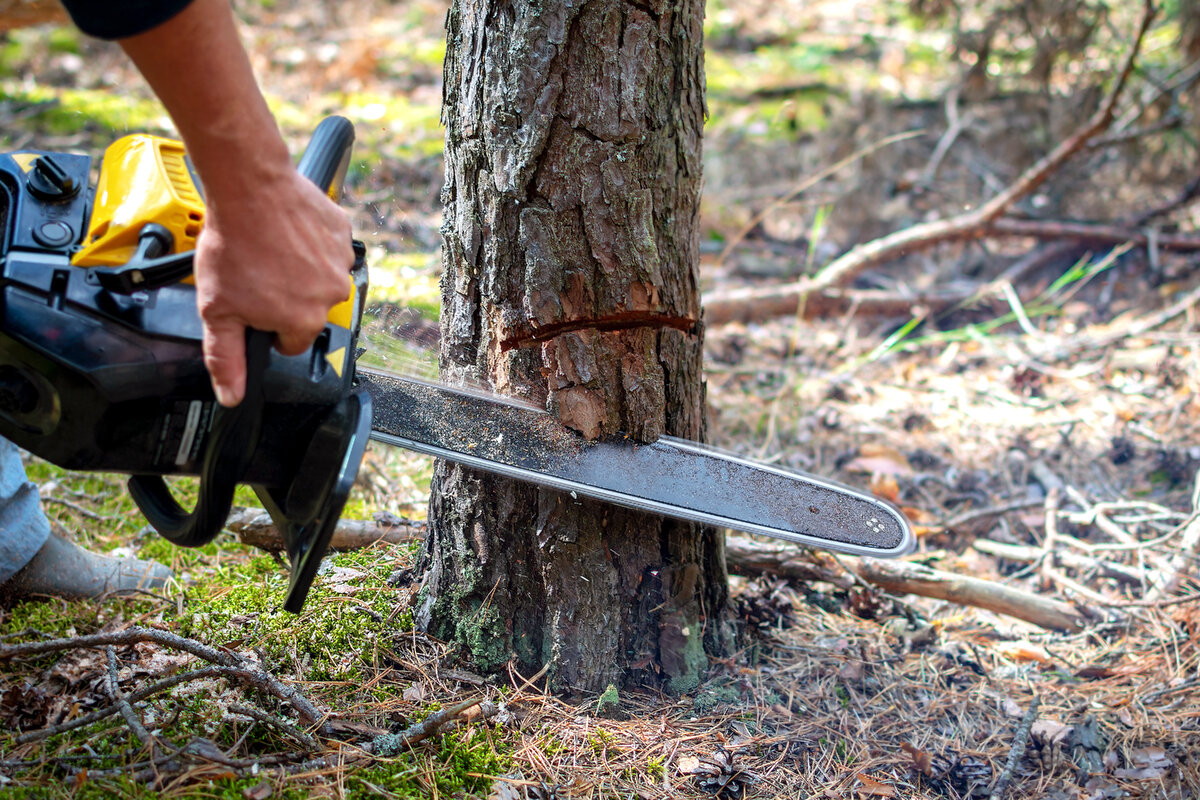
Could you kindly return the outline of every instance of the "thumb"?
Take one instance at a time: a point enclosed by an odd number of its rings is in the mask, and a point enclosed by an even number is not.
[[[203,341],[204,363],[209,373],[218,402],[223,406],[234,407],[240,403],[244,395],[246,377],[245,326],[235,320],[223,319],[204,322]]]

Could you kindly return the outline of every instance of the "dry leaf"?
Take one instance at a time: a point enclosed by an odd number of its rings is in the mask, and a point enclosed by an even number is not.
[[[900,746],[912,759],[914,767],[920,772],[927,776],[931,776],[933,772],[932,767],[932,753],[918,748],[904,741]]]
[[[273,789],[269,781],[264,780],[254,786],[243,789],[242,794],[246,800],[265,800],[273,795]]]
[[[488,796],[488,800],[523,800],[526,796],[524,781],[518,782],[513,780],[497,779],[493,783]]]
[[[896,479],[893,475],[875,473],[870,482],[870,490],[876,496],[893,503],[898,503],[900,491],[899,485]]]
[[[878,475],[888,475],[896,477],[912,477],[913,469],[905,456],[899,451],[894,448],[882,445],[868,445],[861,446],[858,456],[846,464],[844,468],[848,471]]]
[[[1139,748],[1130,751],[1130,761],[1137,766],[1148,767],[1169,767],[1174,763],[1163,747],[1150,746],[1151,747]]]
[[[861,773],[857,777],[861,784],[857,792],[879,797],[893,797],[897,794],[894,787],[876,780],[865,774]]]
[[[931,525],[935,523],[937,518],[929,512],[920,508],[909,506],[902,506],[901,511],[910,522],[920,525],[921,524]]]
[[[1149,767],[1135,769],[1119,768],[1113,771],[1114,776],[1118,778],[1130,780],[1161,780],[1167,773],[1167,768]]]
[[[1032,661],[1049,666],[1055,663],[1054,659],[1041,649],[1028,642],[1018,641],[997,644],[994,649],[1002,655],[1016,661]]]

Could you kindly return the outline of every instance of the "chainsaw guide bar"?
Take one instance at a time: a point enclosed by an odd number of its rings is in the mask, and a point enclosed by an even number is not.
[[[621,438],[589,442],[545,411],[504,398],[358,367],[355,376],[372,398],[374,409],[372,439],[496,474],[671,517],[773,537],[808,546],[873,557],[893,557],[910,551],[916,541],[904,515],[884,502],[853,489],[807,475],[752,462],[688,441],[665,436],[648,445]]]

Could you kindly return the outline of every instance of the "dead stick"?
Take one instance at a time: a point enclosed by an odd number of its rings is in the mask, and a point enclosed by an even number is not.
[[[152,759],[156,752],[155,740],[138,717],[131,704],[120,689],[117,674],[117,661],[114,647],[110,645],[105,648],[108,665],[107,674],[107,689],[109,694],[127,725],[135,736],[149,752]]]
[[[898,594],[908,593],[986,609],[1027,621],[1048,629],[1073,632],[1084,628],[1086,617],[1073,605],[994,582],[935,569],[917,563],[860,559],[853,569],[861,578],[890,592]]]
[[[171,676],[152,685],[131,692],[126,698],[132,703],[137,702],[181,683],[224,675],[228,673],[228,668],[219,666],[211,666]],[[38,740],[86,726],[119,712],[115,705],[91,712],[63,723],[20,734],[17,738],[17,743],[22,744]]]
[[[1029,220],[1009,218],[998,218],[982,229],[982,235],[1024,237],[1043,239],[1071,239],[1100,244],[1119,244],[1127,242],[1143,247],[1150,244],[1150,236],[1145,230],[1118,224],[1103,224],[1054,220]],[[1200,249],[1200,236],[1187,234],[1159,234],[1154,239],[1154,245],[1160,249],[1184,252],[1194,252]]]
[[[1195,477],[1192,498],[1193,513],[1180,527],[1182,536],[1178,546],[1178,551],[1154,581],[1152,587],[1145,597],[1146,602],[1157,603],[1162,601],[1177,590],[1195,555],[1200,549],[1200,471]]]
[[[910,295],[880,290],[860,290],[831,287],[808,295],[803,311],[804,319],[821,319],[853,312],[858,317],[911,317],[915,307],[925,308],[936,315],[970,299],[971,291],[952,291],[924,292]],[[711,326],[737,321],[747,322],[797,314],[800,291],[795,283],[782,285],[721,290],[708,293],[702,299],[705,323]]]
[[[1104,576],[1132,586],[1142,586],[1144,578],[1143,571],[1136,568],[1103,560],[1069,550],[1062,550],[1056,554],[1056,559],[1064,566],[1079,570],[1096,570]],[[973,548],[983,553],[1012,561],[1024,563],[1032,563],[1037,561],[1043,552],[1042,548],[1026,545],[1004,543],[985,538],[975,540],[972,544]]]
[[[827,582],[845,589],[854,584],[854,580],[836,569],[823,567],[812,560],[813,556],[794,547],[777,547],[762,544],[747,537],[728,535],[725,542],[725,554],[728,567],[733,573],[749,576],[767,574],[789,580],[805,582]]]
[[[1086,616],[1071,604],[994,582],[934,569],[918,563],[846,557],[841,558],[850,575],[825,568],[811,560],[814,556],[793,549],[766,547],[742,536],[726,536],[726,558],[729,571],[742,575],[768,574],[792,580],[828,582],[843,588],[854,583],[854,577],[896,594],[909,593],[965,605],[984,608],[1036,624],[1047,629],[1077,631],[1085,624]]]
[[[340,520],[337,524],[329,545],[330,550],[356,550],[381,542],[393,544],[405,543],[422,539],[425,532],[425,521],[401,519],[395,524],[363,520]],[[277,552],[286,549],[283,538],[267,513],[263,509],[248,508],[234,511],[226,521],[226,528],[236,533],[242,543],[268,551]]]
[[[411,726],[398,734],[385,734],[374,738],[366,749],[376,756],[387,757],[398,755],[411,745],[436,734],[441,728],[459,716],[482,702],[482,698],[458,704],[449,708],[432,713],[422,721]]]
[[[1044,504],[1042,500],[1024,499],[994,506],[968,510],[955,515],[941,523],[938,528],[951,530],[977,520],[998,516],[1015,511],[1022,510]]]
[[[857,290],[822,286],[815,289],[795,283],[782,285],[713,291],[705,295],[702,301],[707,325],[719,325],[734,321],[752,321],[795,314],[801,297],[807,292],[804,314],[805,319],[823,318],[855,309],[857,313],[875,316],[911,316],[914,307],[924,307],[936,315],[977,298],[981,292],[929,292],[909,296],[875,290]],[[1144,230],[1121,224],[1102,224],[1047,220],[1025,220],[1000,218],[975,228],[949,231],[936,240],[931,239],[909,247],[906,252],[948,241],[1015,237],[1067,241],[1052,254],[1058,256],[1085,244],[1108,245],[1130,242],[1139,247],[1150,246],[1152,236]],[[1200,236],[1192,234],[1160,234],[1154,237],[1154,247],[1180,252],[1200,252]],[[1024,272],[1025,262],[1017,262],[1020,272]],[[1046,262],[1040,257],[1033,265],[1038,266]],[[1010,273],[1006,272],[1005,277],[1012,281]]]
[[[231,652],[217,649],[195,640],[154,628],[131,627],[122,630],[67,638],[0,646],[0,662],[11,659],[81,648],[105,647],[111,645],[128,645],[148,641],[190,653],[206,661],[226,667],[229,674],[235,675],[244,682],[290,704],[300,715],[305,724],[325,726],[326,715],[318,709],[296,689],[287,685],[272,675],[250,666],[248,662]]]
[[[1004,768],[992,788],[988,800],[1002,800],[1015,773],[1017,767],[1026,750],[1033,723],[1037,718],[1037,712],[1039,704],[1039,699],[1036,695],[1030,700],[1030,705],[1020,721]]]
[[[1052,487],[1046,494],[1044,503],[1045,517],[1045,538],[1043,542],[1041,555],[1038,562],[1041,589],[1048,590],[1051,585],[1051,576],[1057,563],[1057,555],[1055,551],[1058,538],[1057,516],[1060,502],[1061,490],[1057,487]]]
[[[1151,0],[1145,0],[1140,26],[1114,84],[1101,106],[1086,124],[1023,173],[1010,185],[976,210],[946,219],[917,225],[857,246],[825,267],[814,277],[801,279],[799,286],[800,297],[843,282],[867,267],[925,247],[951,240],[980,238],[989,224],[1003,216],[1013,204],[1037,189],[1052,174],[1093,139],[1108,128],[1114,119],[1116,104],[1129,78],[1146,33],[1156,12]]]

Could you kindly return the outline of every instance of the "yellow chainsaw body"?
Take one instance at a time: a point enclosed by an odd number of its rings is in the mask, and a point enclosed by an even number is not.
[[[129,263],[137,252],[139,235],[146,224],[155,222],[169,230],[173,238],[173,253],[194,250],[205,219],[205,204],[186,156],[183,142],[147,134],[133,134],[119,139],[106,149],[102,162],[86,237],[82,246],[72,258],[72,265],[81,267],[120,266]],[[331,309],[327,319],[330,323],[346,329],[351,328],[355,301],[353,281],[348,277],[351,293],[347,300]]]

